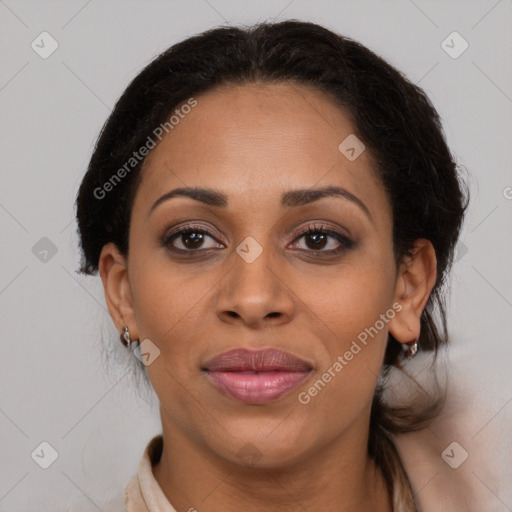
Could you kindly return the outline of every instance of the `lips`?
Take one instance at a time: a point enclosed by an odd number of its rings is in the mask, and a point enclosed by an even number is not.
[[[257,351],[245,349],[235,349],[216,356],[203,365],[203,369],[206,373],[209,381],[217,390],[230,397],[243,402],[253,404],[260,404],[275,400],[284,395],[300,384],[312,372],[312,367],[309,363],[286,352],[275,349],[266,349]]]

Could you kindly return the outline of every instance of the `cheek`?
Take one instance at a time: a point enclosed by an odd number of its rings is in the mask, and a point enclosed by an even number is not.
[[[371,400],[382,365],[387,342],[389,323],[395,315],[392,303],[394,289],[389,271],[382,271],[382,263],[364,265],[362,264],[348,266],[334,279],[320,283],[322,293],[311,291],[311,287],[304,286],[301,292],[301,298],[310,311],[309,323],[322,340],[321,361],[313,386],[305,389],[304,401],[309,401],[319,414],[321,409],[330,410],[329,402],[340,404],[340,408],[332,412],[335,417],[353,417],[356,411],[367,405]]]
[[[153,258],[148,254],[143,265],[137,266],[134,258],[135,271],[131,281],[137,325],[141,336],[147,338],[164,347],[169,347],[178,336],[187,338],[193,335],[191,327],[198,327],[196,316],[200,314],[201,305],[208,299],[210,293],[214,293],[216,281],[209,278],[208,273],[187,270],[176,266],[172,269],[165,257]]]
[[[321,362],[314,377],[297,398],[311,420],[333,434],[343,425],[347,425],[370,407],[383,361],[388,335],[388,325],[394,315],[390,302],[390,292],[385,281],[379,281],[375,275],[372,280],[357,275],[358,279],[348,279],[332,293],[323,293],[321,297],[311,297],[307,300],[314,304],[317,315],[311,315],[311,321],[317,323],[323,331],[322,339]]]
[[[304,307],[305,315],[309,316],[311,328],[316,330],[327,342],[331,355],[338,355],[341,350],[348,349],[351,341],[357,339],[360,334],[360,338],[364,338],[364,333],[375,325],[378,320],[389,310],[394,294],[394,289],[391,271],[383,268],[386,263],[367,261],[362,260],[358,263],[343,266],[335,273],[300,278],[300,286],[295,291]],[[387,323],[378,322],[377,329],[379,333],[374,337],[386,340]]]
[[[211,333],[206,324],[205,308],[211,301],[218,287],[218,278],[211,273],[194,271],[171,266],[166,256],[142,254],[132,257],[134,270],[131,282],[137,326],[141,339],[150,339],[160,350],[159,357],[146,367],[148,375],[157,394],[162,402],[171,403],[175,411],[185,411],[190,405],[190,393],[197,386],[194,380],[200,378],[197,356],[208,346],[208,337]],[[137,261],[143,261],[144,265],[137,265]]]
[[[134,302],[137,325],[141,339],[150,339],[160,350],[159,356],[146,368],[149,378],[162,406],[166,408],[174,421],[187,431],[191,431],[194,423],[207,421],[201,415],[201,407],[195,410],[198,399],[195,392],[198,384],[195,380],[201,377],[195,366],[197,362],[194,357],[199,350],[198,342],[202,337],[200,331],[201,326],[200,317],[205,317],[201,312],[203,301],[208,300],[207,290],[211,290],[213,284],[206,283],[204,278],[195,277],[178,272],[170,272],[169,265],[160,265],[155,261],[153,265],[148,259],[144,269],[140,268],[132,284],[134,291]],[[197,419],[191,423],[191,418]]]
[[[352,297],[351,301],[341,302],[332,310],[332,314],[328,321],[330,328],[327,334],[322,337],[323,349],[321,364],[318,369],[317,379],[321,379],[333,394],[332,399],[342,404],[349,404],[365,403],[367,398],[373,394],[377,376],[380,372],[383,361],[388,335],[388,324],[391,319],[391,315],[385,313],[389,310],[382,306],[380,302],[363,296],[360,301]],[[320,382],[317,388],[323,392],[323,386]],[[316,391],[312,390],[313,396]]]

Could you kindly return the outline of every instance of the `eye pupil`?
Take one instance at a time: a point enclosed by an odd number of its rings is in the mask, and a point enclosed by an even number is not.
[[[200,245],[203,240],[203,234],[199,233],[191,232],[192,233],[187,233],[183,234],[183,237],[184,245],[189,248],[195,248]],[[192,242],[190,244],[185,241],[191,240],[192,238]]]
[[[315,240],[313,242],[313,249],[316,249],[325,247],[326,235],[324,234],[317,233],[313,233],[308,235],[307,239],[311,240],[311,239]]]

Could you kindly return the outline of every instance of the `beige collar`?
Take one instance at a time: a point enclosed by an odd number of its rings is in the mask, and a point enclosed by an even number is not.
[[[137,473],[133,477],[125,488],[125,504],[126,512],[176,512],[175,508],[170,504],[159,485],[152,472],[152,466],[156,464],[159,460],[162,452],[163,444],[163,435],[155,435],[148,444],[139,465]]]

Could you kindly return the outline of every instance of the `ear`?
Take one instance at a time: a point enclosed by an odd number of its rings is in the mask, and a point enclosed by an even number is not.
[[[437,278],[437,262],[434,248],[429,240],[423,239],[417,239],[414,244],[412,256],[406,257],[400,266],[395,289],[395,299],[402,307],[389,324],[389,331],[396,340],[402,343],[407,343],[419,338],[421,325],[420,320]]]
[[[130,285],[128,279],[127,262],[125,257],[119,251],[117,247],[114,243],[109,243],[104,245],[100,254],[99,263],[99,270],[103,285],[106,301],[111,317],[119,332],[122,331],[123,326],[128,326],[132,340],[138,339],[138,332],[136,324]]]

